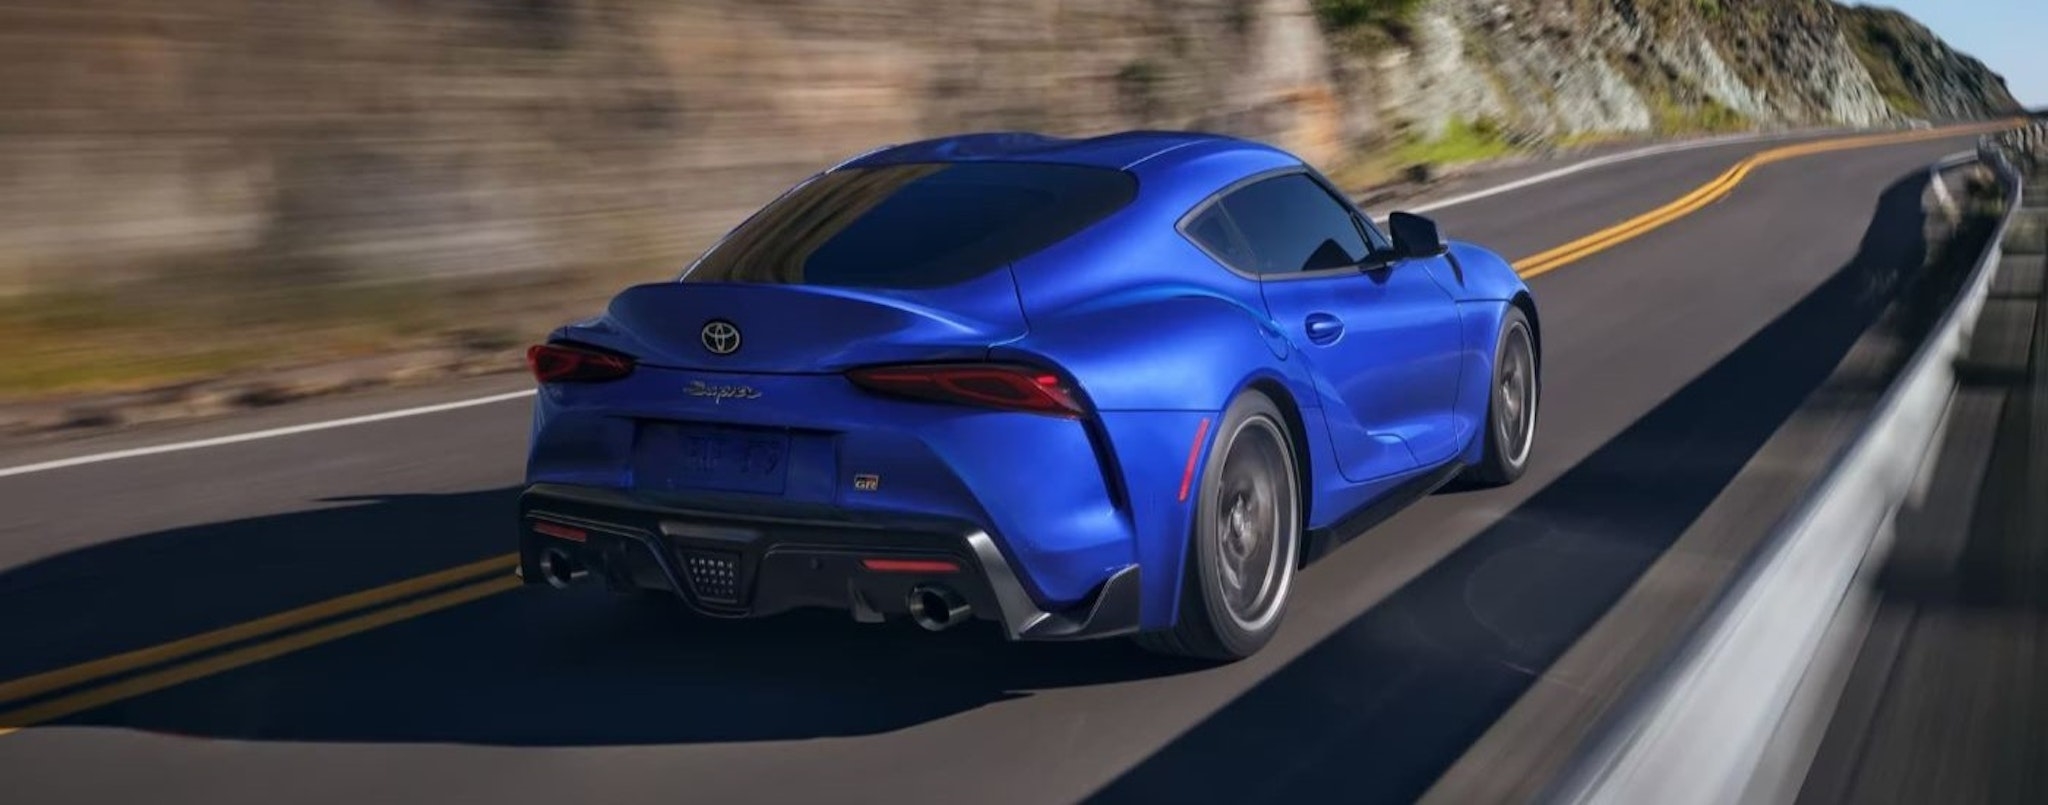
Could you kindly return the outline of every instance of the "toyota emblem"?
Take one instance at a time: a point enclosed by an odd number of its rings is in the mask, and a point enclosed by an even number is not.
[[[741,345],[741,335],[739,329],[731,322],[719,318],[706,323],[700,333],[701,344],[710,352],[719,355],[729,355],[738,351]]]

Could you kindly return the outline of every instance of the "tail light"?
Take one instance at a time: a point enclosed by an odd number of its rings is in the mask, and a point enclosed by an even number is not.
[[[527,353],[528,366],[535,379],[542,383],[573,382],[593,382],[619,379],[628,375],[635,369],[632,357],[559,343],[531,346]]]
[[[1078,417],[1086,411],[1072,390],[1058,375],[1033,367],[1003,364],[924,364],[875,367],[854,370],[847,375],[856,384],[876,392],[936,401],[1067,417]]]

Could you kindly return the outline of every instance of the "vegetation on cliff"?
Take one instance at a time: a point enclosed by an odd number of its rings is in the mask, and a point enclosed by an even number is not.
[[[1314,8],[1323,25],[1331,31],[1345,31],[1368,27],[1375,27],[1397,35],[1404,34],[1416,11],[1425,5],[1429,0],[1314,0]]]
[[[2021,107],[2008,90],[2004,80],[1975,58],[1956,52],[1919,22],[1893,9],[1859,6],[1841,9],[1844,34],[1886,101],[1900,114],[1915,118],[1979,117],[2017,112]]]
[[[381,0],[198,0],[156,5],[117,0],[21,0],[0,5],[0,177],[0,331],[17,349],[0,371],[0,397],[163,382],[266,362],[321,360],[429,344],[520,344],[546,323],[590,310],[620,284],[665,278],[747,213],[806,174],[875,145],[968,130],[1024,129],[1076,136],[1137,127],[1206,129],[1273,141],[1364,186],[1410,166],[1452,164],[1587,139],[1816,124],[1877,125],[1905,116],[1970,118],[2010,107],[1997,77],[1901,16],[1811,0],[1094,0],[1045,4],[968,0],[935,5],[894,0],[484,0],[398,3]]]

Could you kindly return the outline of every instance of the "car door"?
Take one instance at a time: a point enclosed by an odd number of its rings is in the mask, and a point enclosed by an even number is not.
[[[1450,459],[1456,451],[1453,412],[1459,376],[1462,332],[1452,295],[1433,278],[1424,261],[1411,261],[1369,270],[1361,267],[1371,251],[1384,251],[1386,240],[1350,206],[1308,171],[1291,171],[1263,177],[1230,191],[1190,221],[1189,233],[1198,240],[1220,230],[1236,238],[1235,243],[1210,252],[1237,270],[1258,276],[1271,320],[1291,345],[1290,359],[1307,360],[1314,369],[1340,469],[1352,481],[1368,481]]]

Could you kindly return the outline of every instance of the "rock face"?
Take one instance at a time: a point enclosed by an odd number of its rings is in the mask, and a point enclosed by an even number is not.
[[[1841,10],[1845,32],[1889,105],[1903,115],[1935,119],[1982,117],[2009,113],[2020,108],[2001,78],[1976,59],[1956,51],[1915,20],[1894,10],[1868,7],[1852,7]]]
[[[1864,127],[1905,117],[1973,118],[2018,110],[2002,79],[1975,60],[1954,51],[1924,27],[1895,11],[1842,7],[1823,0],[1439,0],[1416,10],[1399,38],[1367,39],[1356,47],[1382,53],[1375,72],[1381,93],[1423,137],[1438,135],[1459,118],[1484,117],[1502,126],[1545,135],[1689,130],[1826,123]]]
[[[747,213],[802,176],[876,145],[965,130],[1026,129],[1079,136],[1141,126],[1202,128],[1268,139],[1326,165],[1356,150],[1435,136],[1464,120],[1535,140],[1579,134],[1981,116],[2015,108],[2000,79],[1902,16],[1805,0],[1428,0],[1396,18],[1335,30],[1329,10],[1375,0],[715,0],[337,0],[25,0],[0,8],[0,176],[0,294],[170,276],[224,285],[511,276],[653,279],[669,274]]]

